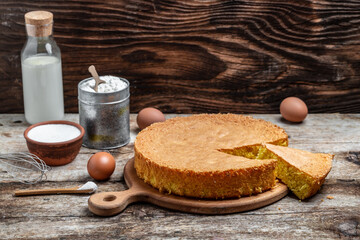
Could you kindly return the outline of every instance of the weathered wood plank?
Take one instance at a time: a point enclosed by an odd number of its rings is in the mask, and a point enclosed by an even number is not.
[[[80,239],[109,239],[122,237],[136,239],[175,238],[198,239],[237,239],[241,238],[258,239],[266,239],[275,237],[281,239],[311,239],[316,238],[337,239],[343,237],[355,239],[359,234],[358,224],[359,220],[358,211],[354,208],[342,211],[341,215],[334,214],[335,210],[317,212],[319,211],[289,213],[272,205],[272,211],[267,214],[238,214],[218,216],[202,216],[179,213],[157,208],[145,204],[141,206],[132,205],[120,215],[109,218],[103,218],[88,216],[83,217],[71,216],[57,216],[34,217],[27,215],[20,218],[7,218],[1,224],[5,239],[52,239],[60,238],[65,239],[75,238]]]
[[[103,1],[93,0],[61,1],[46,2],[38,0],[25,0],[19,1],[3,0],[0,4],[0,78],[0,113],[23,112],[20,57],[19,53],[25,41],[24,14],[28,11],[40,9],[51,10],[55,15],[55,37],[62,51],[65,100],[66,112],[77,112],[77,83],[88,76],[87,67],[94,63],[100,73],[119,75],[131,81],[131,112],[137,112],[145,106],[155,106],[166,112],[186,113],[205,112],[270,113],[277,113],[281,100],[290,95],[295,95],[305,100],[311,113],[334,112],[360,112],[360,60],[359,56],[360,48],[360,3],[352,0],[336,1],[313,1],[280,0],[242,1],[222,0],[204,1],[194,0],[188,1],[166,0],[162,1],[128,0]]]
[[[2,185],[0,199],[2,203],[2,207],[6,206],[0,214],[0,218],[21,218],[26,212],[29,216],[36,217],[61,217],[72,216],[85,217],[94,216],[91,212],[87,210],[87,200],[89,195],[83,194],[51,195],[20,197],[13,197],[14,190],[27,188],[28,189],[43,188],[66,187],[80,186],[84,183],[81,178],[79,181],[57,182],[45,182],[32,186],[25,186],[19,183],[5,184]],[[353,209],[356,213],[360,204],[360,179],[346,180],[328,179],[318,194],[311,198],[301,202],[292,194],[280,201],[269,206],[253,211],[242,213],[242,215],[252,215],[273,214],[281,210],[281,214],[286,213],[300,213],[323,212],[334,211],[337,209]],[[99,187],[98,192],[117,191],[121,191],[127,189],[124,180],[122,179],[116,181],[98,182]],[[58,208],[52,212],[47,211],[54,207]],[[328,195],[334,197],[333,199],[327,199]],[[69,203],[73,204],[71,208],[68,207]],[[140,207],[143,204],[133,204]],[[125,212],[132,211],[128,208]],[[176,215],[174,211],[168,210]],[[157,210],[150,210],[155,212]]]
[[[26,189],[64,187],[70,187],[80,185],[91,179],[87,173],[86,166],[88,158],[98,150],[82,148],[77,158],[70,164],[52,169],[47,175],[47,180],[35,185],[26,185],[14,182],[0,183],[0,239],[91,239],[120,238],[155,239],[159,238],[188,239],[266,239],[270,238],[287,239],[339,239],[357,239],[360,235],[360,164],[359,153],[360,145],[359,114],[310,114],[303,124],[292,124],[284,121],[277,115],[254,115],[254,117],[268,120],[277,124],[284,128],[290,136],[290,146],[320,152],[332,152],[335,156],[332,169],[319,193],[307,200],[301,202],[292,194],[269,206],[253,211],[243,213],[217,216],[209,216],[181,213],[142,203],[133,204],[120,214],[109,218],[101,218],[93,215],[87,208],[88,195],[58,195],[23,197],[13,198],[14,189]],[[8,152],[27,149],[22,133],[27,126],[21,114],[0,115],[0,152]],[[138,130],[135,121],[137,115],[131,114],[131,124],[132,140],[129,146],[110,151],[116,156],[117,167],[114,174],[109,181],[97,182],[100,191],[119,191],[127,188],[122,175],[122,169],[127,160],[133,156],[133,142]],[[78,114],[68,114],[65,119],[78,122]],[[169,114],[167,118],[178,116]],[[4,176],[4,172],[0,172],[0,178]],[[328,199],[329,195],[335,198]]]

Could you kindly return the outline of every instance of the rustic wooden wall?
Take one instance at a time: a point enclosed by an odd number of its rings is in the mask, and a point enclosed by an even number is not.
[[[191,0],[187,1],[173,0],[112,0],[83,0],[63,1],[27,0],[19,1],[1,0],[0,5],[0,113],[23,112],[21,77],[20,51],[26,39],[23,15],[30,10],[49,10],[55,14],[55,38],[62,51],[66,112],[77,112],[77,83],[88,76],[87,67],[94,63],[101,74],[112,74],[125,77],[131,81],[131,111],[136,112],[146,106],[155,106],[166,112],[186,113],[203,112],[277,113],[280,101],[287,96],[295,95],[305,100],[311,112],[360,112],[360,1],[345,0],[339,1],[258,0],[253,1],[213,0]]]

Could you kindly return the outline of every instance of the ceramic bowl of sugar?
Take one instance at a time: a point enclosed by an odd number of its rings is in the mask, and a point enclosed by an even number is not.
[[[68,121],[47,121],[32,125],[25,130],[24,135],[30,153],[35,154],[49,165],[52,166],[64,165],[69,163],[75,159],[79,152],[82,144],[83,137],[85,132],[82,126],[76,123]]]

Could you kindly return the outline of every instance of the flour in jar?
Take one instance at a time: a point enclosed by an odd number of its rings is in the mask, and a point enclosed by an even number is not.
[[[100,79],[105,81],[106,82],[99,85],[98,86],[98,93],[108,93],[120,91],[126,88],[127,87],[127,83],[119,78],[114,76],[106,75],[108,76],[100,76]],[[91,80],[85,82],[79,87],[83,90],[89,92],[95,92],[94,88],[95,84],[95,80],[91,78]]]

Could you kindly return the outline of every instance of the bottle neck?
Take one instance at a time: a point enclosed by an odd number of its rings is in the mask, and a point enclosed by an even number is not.
[[[53,35],[48,35],[50,36],[37,36],[39,37],[29,36],[27,37],[27,41],[24,46],[22,50],[22,55],[21,55],[23,60],[31,56],[38,55],[50,55],[55,56],[60,58],[60,50],[52,36]]]
[[[51,23],[44,25],[38,25],[26,24],[26,29],[27,35],[28,37],[45,38],[51,36],[52,36],[53,25],[52,21]]]
[[[46,43],[47,42],[53,41],[53,36],[51,35],[45,36],[41,36],[35,37],[37,36],[32,36],[28,35],[27,37],[28,41],[36,41],[40,43],[42,42]]]

